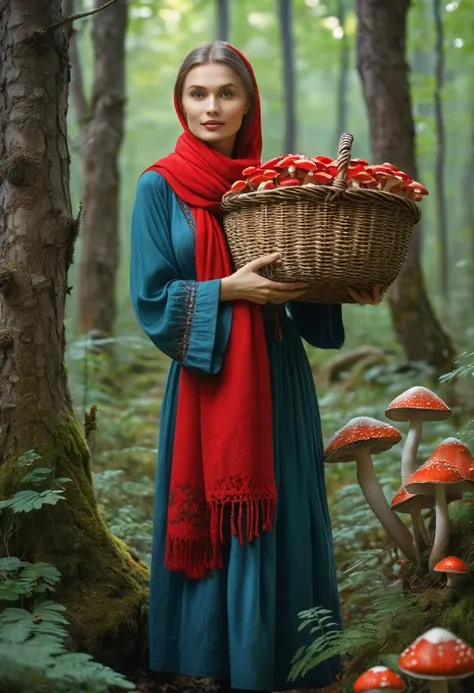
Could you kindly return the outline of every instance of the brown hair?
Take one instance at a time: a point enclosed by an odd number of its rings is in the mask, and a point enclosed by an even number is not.
[[[241,138],[246,128],[246,124],[251,122],[255,108],[257,95],[253,78],[247,66],[240,56],[226,43],[222,41],[215,41],[197,47],[190,52],[184,60],[179,70],[175,84],[174,92],[176,101],[181,104],[183,89],[185,80],[190,70],[199,65],[203,65],[215,62],[224,64],[234,70],[240,78],[243,84],[249,103],[249,111],[244,117],[242,126],[238,134],[238,139]]]

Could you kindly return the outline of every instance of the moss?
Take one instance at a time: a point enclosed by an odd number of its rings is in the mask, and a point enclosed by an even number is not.
[[[73,416],[62,418],[42,414],[41,423],[21,431],[21,427],[10,428],[8,439],[3,441],[7,451],[6,460],[0,469],[0,496],[8,497],[16,492],[26,471],[17,464],[18,457],[27,450],[34,449],[41,457],[37,465],[52,467],[57,477],[67,477],[73,480],[65,485],[65,500],[53,507],[47,506],[18,518],[19,526],[9,545],[10,553],[32,561],[44,561],[55,565],[63,576],[57,592],[57,599],[68,608],[68,616],[71,622],[71,638],[78,649],[88,652],[101,661],[123,671],[135,669],[143,658],[146,647],[146,619],[149,573],[147,567],[132,555],[125,544],[111,534],[98,510],[90,478],[90,462],[88,450],[78,424]]]

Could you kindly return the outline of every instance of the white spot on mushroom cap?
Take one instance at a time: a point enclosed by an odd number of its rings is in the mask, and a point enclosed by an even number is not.
[[[379,666],[375,666],[369,669],[368,671],[375,673],[385,672],[389,671],[388,667],[380,665]]]
[[[442,628],[438,627],[428,630],[424,635],[417,639],[417,641],[422,639],[426,640],[431,643],[435,644],[453,641],[462,642],[459,638],[449,631]]]

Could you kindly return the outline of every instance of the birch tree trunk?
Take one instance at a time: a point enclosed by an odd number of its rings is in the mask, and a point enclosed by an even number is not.
[[[391,162],[416,180],[418,176],[415,149],[415,134],[406,56],[406,22],[411,0],[398,0],[392,3],[381,0],[357,0],[358,27],[357,32],[357,60],[369,117],[373,155],[376,162]],[[408,360],[424,362],[432,367],[436,375],[451,371],[454,366],[454,347],[435,314],[426,291],[420,256],[420,236],[416,227],[407,259],[399,277],[388,293],[394,330]]]
[[[71,264],[78,225],[72,215],[69,187],[69,158],[66,122],[69,72],[66,28],[54,25],[61,22],[61,0],[0,0],[0,455],[0,497],[10,497],[26,484],[19,483],[26,472],[17,464],[20,456],[33,449],[40,457],[39,466],[52,468],[56,476],[72,479],[65,487],[66,501],[17,517],[17,530],[10,543],[10,552],[27,560],[53,563],[63,575],[57,598],[69,608],[72,637],[77,646],[120,668],[137,657],[144,644],[142,612],[146,603],[148,573],[109,532],[98,510],[91,481],[89,452],[72,408],[64,362],[65,350],[64,317],[68,269]]]

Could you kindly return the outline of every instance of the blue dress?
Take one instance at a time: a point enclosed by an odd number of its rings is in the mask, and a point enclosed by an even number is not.
[[[275,462],[278,503],[275,528],[243,548],[236,537],[230,540],[223,569],[199,581],[186,579],[181,573],[167,571],[164,565],[167,507],[180,370],[187,367],[211,377],[221,369],[232,321],[232,303],[219,303],[219,280],[197,282],[194,253],[194,223],[189,208],[177,197],[160,174],[150,170],[139,179],[133,215],[131,249],[131,296],[138,322],[158,349],[172,358],[161,414],[155,505],[149,616],[150,669],[157,671],[202,676],[230,678],[232,688],[268,691],[329,686],[341,669],[338,658],[327,660],[294,683],[287,682],[292,659],[299,648],[313,641],[308,628],[298,633],[298,613],[317,605],[332,610],[336,620],[341,622],[330,521],[327,503],[320,417],[311,369],[301,339],[319,348],[341,348],[345,338],[340,305],[292,304],[281,325],[283,339],[276,341],[273,320],[265,320],[272,389]]]

